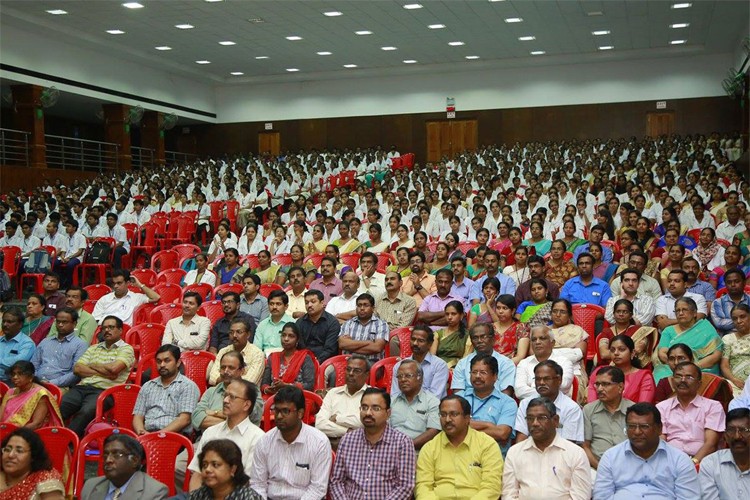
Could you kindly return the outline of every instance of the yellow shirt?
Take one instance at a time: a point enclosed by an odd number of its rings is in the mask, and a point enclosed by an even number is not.
[[[464,441],[457,448],[452,445],[443,431],[421,448],[417,463],[415,496],[420,499],[449,499],[498,500],[502,489],[503,459],[499,447],[494,439],[483,433],[470,428]]]
[[[115,385],[125,383],[129,375],[130,370],[135,362],[134,352],[133,348],[122,340],[118,340],[108,349],[105,342],[101,342],[88,348],[75,364],[87,365],[92,364],[106,364],[118,361],[122,362],[126,365],[126,369],[122,370],[114,381],[99,375],[93,375],[82,379],[80,385],[87,385],[101,389],[106,389]]]
[[[248,342],[242,352],[243,357],[246,365],[242,378],[259,386],[265,367],[266,358],[262,351],[256,346],[252,342]],[[209,370],[209,385],[215,385],[221,381],[220,372],[220,361],[223,355],[227,352],[234,351],[234,346],[231,344],[218,351],[215,363],[214,361]]]

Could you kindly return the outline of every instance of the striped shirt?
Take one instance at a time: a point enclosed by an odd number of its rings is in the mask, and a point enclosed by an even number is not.
[[[126,369],[122,370],[115,380],[111,380],[98,375],[92,375],[81,380],[80,385],[87,385],[101,389],[105,389],[116,385],[125,383],[128,377],[130,369],[135,364],[134,352],[133,348],[122,340],[119,340],[107,349],[106,342],[101,342],[93,346],[89,347],[76,364],[86,365],[95,364],[105,364],[120,361],[126,365]]]
[[[416,460],[413,442],[408,436],[387,425],[381,438],[373,445],[367,439],[363,429],[354,430],[343,437],[339,445],[330,484],[332,499],[353,499],[357,498],[376,499],[407,499],[411,498],[415,483],[415,464]]]
[[[352,340],[374,342],[382,338],[387,344],[389,337],[389,331],[388,324],[383,320],[373,315],[366,323],[362,323],[358,316],[348,320],[342,325],[339,336],[349,336]],[[370,361],[374,362],[384,358],[384,349],[378,353],[367,356]],[[345,354],[351,354],[347,351],[341,351]]]
[[[165,428],[181,414],[186,413],[190,414],[194,411],[200,395],[199,389],[195,383],[184,375],[178,373],[175,379],[170,382],[166,387],[162,384],[161,378],[152,379],[145,383],[139,393],[132,414],[144,416],[144,424],[147,431],[151,432],[160,430]],[[180,431],[184,433],[191,431],[191,425],[189,424]]]

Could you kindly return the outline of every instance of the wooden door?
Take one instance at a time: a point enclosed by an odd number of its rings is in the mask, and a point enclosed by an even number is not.
[[[427,149],[427,162],[439,162],[444,156],[453,157],[455,154],[465,150],[476,150],[478,139],[478,128],[476,120],[446,120],[442,121],[432,121],[426,123]]]
[[[656,137],[664,135],[671,135],[674,131],[674,112],[655,112],[647,114],[647,128],[646,135],[652,137]]]
[[[280,151],[280,132],[262,132],[258,134],[258,150],[259,154],[269,153],[272,155],[279,155]]]

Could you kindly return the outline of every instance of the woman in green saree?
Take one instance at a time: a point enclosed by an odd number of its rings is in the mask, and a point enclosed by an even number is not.
[[[463,304],[459,301],[451,301],[444,308],[447,325],[443,328],[435,332],[435,339],[431,348],[431,352],[447,363],[450,369],[454,368],[458,361],[468,354],[471,350],[471,345],[464,320],[464,309]]]

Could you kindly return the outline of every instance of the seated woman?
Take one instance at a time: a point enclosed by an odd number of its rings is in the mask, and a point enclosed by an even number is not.
[[[268,238],[266,245],[271,255],[274,256],[278,254],[285,254],[289,253],[291,245],[293,244],[291,240],[287,239],[286,229],[279,223],[274,229],[273,236]]]
[[[571,303],[565,299],[558,299],[553,301],[551,306],[552,324],[550,331],[554,337],[554,348],[571,361],[574,369],[574,374],[579,380],[580,387],[585,387],[587,382],[585,366],[587,349],[587,343],[589,335],[584,329],[573,323],[573,313]]]
[[[573,252],[580,246],[586,243],[585,239],[577,237],[576,234],[577,228],[575,222],[571,220],[564,222],[563,229],[564,236],[558,240],[554,241],[562,241],[565,245],[567,249],[566,251]]]
[[[565,253],[568,251],[565,243],[561,240],[556,240],[552,242],[550,253],[550,257],[547,261],[545,268],[546,278],[558,285],[558,287],[562,287],[567,280],[577,275],[577,269],[573,263],[569,260],[564,259]]]
[[[497,224],[497,229],[495,238],[494,238],[487,247],[497,250],[498,252],[502,252],[507,247],[511,244],[509,236],[510,226],[507,222],[501,222]]]
[[[527,266],[529,252],[529,248],[525,246],[520,246],[514,250],[513,263],[503,268],[502,273],[513,280],[516,288],[531,278],[530,272]]]
[[[434,255],[428,246],[428,239],[427,234],[423,231],[417,231],[414,236],[414,242],[415,244],[413,250],[414,252],[418,251],[422,252],[425,256],[426,260],[425,262],[429,262],[433,260]]]
[[[202,478],[202,485],[197,489],[191,492],[187,498],[191,500],[213,500],[217,499],[234,500],[260,500],[264,498],[249,486],[249,477],[245,471],[241,450],[233,440],[227,439],[217,439],[208,442],[203,446],[198,457]]]
[[[454,368],[458,361],[471,352],[472,348],[466,326],[463,320],[465,314],[463,304],[459,301],[451,301],[444,308],[446,322],[446,326],[440,329],[435,332],[435,339],[430,350],[432,354],[437,356],[447,363],[450,369]]]
[[[324,240],[325,229],[322,224],[316,224],[312,230],[312,240],[308,242],[305,248],[306,250],[306,255],[309,255],[324,252],[325,248],[329,243],[325,238]]]
[[[313,391],[315,386],[316,370],[313,353],[306,349],[296,323],[285,323],[280,333],[280,339],[282,351],[271,353],[268,357],[261,384],[262,398],[267,399],[273,395],[282,387],[288,385],[294,385],[304,390]]]
[[[236,283],[241,283],[244,273],[248,267],[239,265],[239,252],[234,248],[230,248],[225,251],[221,264],[218,267],[219,284]]]
[[[0,421],[10,423],[20,427],[26,427],[32,430],[49,426],[63,426],[63,420],[56,400],[45,387],[41,385],[35,375],[35,369],[32,363],[28,361],[17,361],[7,371],[11,383],[15,386],[6,393],[0,404]]]
[[[641,248],[645,253],[650,254],[657,246],[659,238],[651,229],[651,223],[649,219],[645,217],[639,217],[636,222],[636,226],[635,228],[639,244]]]
[[[433,261],[425,266],[429,273],[435,276],[440,269],[451,269],[451,264],[448,258],[450,250],[446,242],[439,242],[436,246],[436,252]]]
[[[689,361],[694,362],[694,357],[692,349],[688,345],[681,343],[676,343],[669,348],[667,354],[668,364],[670,371],[670,375],[663,378],[657,382],[656,386],[654,402],[656,404],[669,398],[675,395],[676,384],[671,374],[675,367],[680,363]],[[720,402],[726,410],[733,397],[732,390],[730,386],[724,378],[710,373],[703,372],[701,378],[701,384],[698,390],[698,394],[706,398],[712,399]]]
[[[741,252],[743,256],[743,264],[750,264],[750,212],[745,212],[744,221],[746,229],[741,232],[739,232],[732,238],[732,244],[736,245],[741,248]]]
[[[731,383],[734,397],[739,397],[742,391],[750,376],[750,308],[747,304],[741,303],[733,308],[731,312],[735,332],[724,337],[725,347],[721,362],[721,374]],[[730,341],[731,336],[735,337]]]
[[[480,277],[485,273],[484,258],[485,254],[488,249],[486,246],[480,246],[475,249],[476,250],[472,250],[468,253],[474,252],[474,256],[471,262],[467,267],[467,272],[470,278],[475,280]]]
[[[406,225],[402,224],[399,224],[396,229],[396,238],[390,246],[390,249],[394,256],[397,257],[397,251],[402,248],[407,250],[413,248],[414,244],[413,240],[409,236],[409,231]]]
[[[245,233],[240,239],[240,241],[237,247],[239,254],[243,256],[248,255],[257,255],[258,252],[267,248],[264,243],[262,237],[258,235],[258,225],[252,222],[247,224]]]
[[[551,248],[552,241],[543,237],[543,231],[544,227],[542,223],[538,222],[532,222],[529,227],[530,231],[530,237],[523,241],[523,244],[528,247],[533,247],[535,250],[535,254],[541,256],[548,254]]]
[[[286,278],[280,271],[281,270],[281,266],[272,262],[271,253],[267,250],[261,250],[257,255],[258,261],[260,268],[251,270],[261,278],[261,284],[275,283],[281,285],[283,284]]]
[[[353,270],[352,267],[340,261],[340,253],[338,247],[330,243],[325,249],[324,253],[326,257],[330,257],[336,260],[337,264],[336,267],[336,271],[338,276],[343,276],[343,274],[349,271]],[[320,269],[316,269],[317,273],[323,275],[320,273]]]
[[[237,243],[229,237],[230,233],[230,229],[229,225],[219,223],[216,232],[209,247],[208,252],[209,261],[213,261],[217,257],[226,253],[226,250],[230,248],[237,248]]]
[[[361,244],[359,241],[351,237],[350,232],[350,225],[347,221],[342,221],[338,224],[339,238],[332,243],[337,246],[341,254],[351,253],[356,251],[356,250]]]
[[[293,245],[299,245],[303,247],[313,239],[304,220],[296,220],[290,229],[288,237]]]
[[[641,368],[651,368],[651,359],[655,350],[658,337],[657,329],[648,325],[635,325],[634,320],[634,305],[629,299],[619,299],[614,304],[613,309],[614,323],[609,326],[604,327],[598,338],[597,354],[595,361],[597,365],[605,365],[611,362],[610,342],[614,336],[623,335],[630,337],[634,343],[634,355],[639,359]]]
[[[724,277],[726,271],[737,268],[743,271],[747,277],[749,268],[741,264],[742,261],[741,250],[737,245],[729,245],[724,252],[724,264],[713,269],[710,273],[708,280],[711,285],[718,290],[725,288]]]
[[[530,284],[530,291],[532,300],[521,303],[516,310],[516,317],[521,323],[528,324],[529,327],[540,325],[548,325],[551,321],[551,311],[552,303],[547,284],[544,279],[532,278]]]
[[[654,378],[657,383],[662,379],[673,374],[667,362],[668,348],[677,343],[683,343],[689,346],[693,352],[696,364],[705,372],[719,375],[719,365],[722,355],[724,344],[711,323],[707,319],[697,320],[697,306],[694,300],[688,297],[683,297],[675,301],[675,311],[677,324],[666,327],[662,332],[658,345],[658,359],[661,363],[654,367]]]
[[[514,316],[516,304],[514,296],[509,294],[503,294],[495,299],[496,294],[485,302],[490,305],[487,309],[487,315],[491,320],[495,334],[494,347],[495,351],[511,359],[515,365],[528,356],[530,349],[529,330],[527,326],[515,320]],[[479,316],[478,322],[484,322],[484,316]]]
[[[202,283],[208,284],[213,287],[216,285],[216,274],[208,269],[209,260],[205,253],[201,253],[195,256],[196,269],[190,270],[184,277],[182,281],[183,286]]]
[[[656,226],[654,232],[657,236],[662,237],[665,235],[667,228],[667,224],[672,220],[679,221],[677,213],[675,209],[671,207],[665,207],[662,212],[662,223]]]
[[[412,272],[409,263],[410,253],[408,248],[404,247],[399,247],[394,253],[396,257],[397,263],[387,267],[387,271],[392,271],[397,273],[403,278],[409,276]]]
[[[642,369],[639,358],[635,355],[635,345],[632,338],[626,335],[616,335],[611,340],[609,347],[611,361],[610,366],[615,366],[621,369],[625,375],[625,385],[622,397],[636,403],[643,402],[654,403],[655,385],[650,369]],[[603,367],[599,366],[591,374],[588,389],[588,402],[597,400],[597,391],[594,385],[597,372]]]
[[[659,278],[662,288],[666,290],[668,289],[668,279],[669,273],[673,270],[677,270],[682,269],[682,265],[686,255],[685,249],[682,245],[676,244],[668,247],[668,251],[663,255],[662,260],[661,268],[659,272]],[[674,232],[671,229],[670,232]]]
[[[458,247],[459,242],[460,238],[459,234],[454,232],[449,232],[444,238],[445,243],[448,245],[448,259],[449,261],[456,257],[464,257],[463,253]]]
[[[379,223],[371,223],[368,230],[369,240],[363,243],[360,247],[359,251],[362,252],[369,251],[375,253],[386,252],[388,249],[388,242],[382,239],[382,229]]]
[[[47,305],[46,299],[40,294],[32,293],[27,300],[26,316],[20,332],[30,337],[37,345],[48,336],[50,330],[55,320],[54,317],[43,315],[44,311]]]
[[[63,500],[65,496],[65,489],[59,472],[52,467],[52,463],[41,438],[32,430],[25,428],[19,428],[8,434],[2,441],[2,460],[0,464],[0,500]]]
[[[594,257],[593,272],[594,277],[601,279],[608,283],[613,278],[618,267],[615,263],[606,263],[602,261],[603,251],[601,243],[591,242],[589,244],[589,253]]]
[[[509,236],[510,244],[499,253],[506,258],[506,265],[510,266],[515,263],[515,253],[518,248],[526,248],[528,253],[528,248],[523,245],[523,236],[522,230],[518,227],[514,227],[509,230]]]

